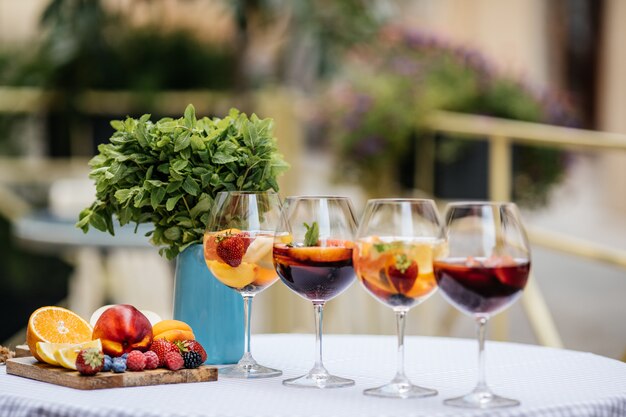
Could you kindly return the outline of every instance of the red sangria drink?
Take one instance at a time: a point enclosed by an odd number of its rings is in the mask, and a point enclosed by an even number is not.
[[[447,399],[443,402],[448,405],[467,408],[484,409],[516,406],[520,404],[517,400],[500,396],[491,391],[486,382],[484,353],[486,326],[492,316],[501,312],[518,299],[527,283],[530,270],[530,247],[516,205],[511,203],[481,202],[449,203],[445,214],[447,229],[448,253],[444,258],[435,260],[433,270],[441,293],[448,302],[460,311],[472,317],[476,321],[479,359],[478,381],[474,389],[468,394],[454,398]]]
[[[333,242],[340,246],[318,247],[296,247],[281,243],[274,245],[274,257],[275,267],[282,281],[292,290],[306,299],[313,301],[327,301],[335,297],[351,285],[354,279],[354,272],[352,262],[352,242]]]
[[[487,314],[492,315],[507,307],[519,297],[526,284],[530,268],[530,262],[525,259],[514,259],[508,256],[500,257],[493,256],[489,258],[451,258],[444,261],[436,261],[433,266],[438,285],[446,299],[460,310],[472,314]]]
[[[313,303],[316,333],[316,360],[314,366],[307,374],[282,381],[284,385],[303,388],[316,388],[320,389],[344,387],[355,385],[353,380],[330,374],[323,365],[322,356],[322,314],[325,303],[338,295],[348,288],[355,279],[353,264],[353,243],[356,230],[356,222],[350,200],[344,197],[315,197],[300,196],[287,198],[283,207],[281,220],[275,234],[273,249],[273,257],[275,269],[281,280],[289,289]]]

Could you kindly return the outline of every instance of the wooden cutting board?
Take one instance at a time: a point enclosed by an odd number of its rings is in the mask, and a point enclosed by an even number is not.
[[[12,358],[6,362],[6,373],[40,381],[82,390],[89,390],[111,388],[183,383],[217,381],[218,372],[216,367],[204,365],[195,369],[183,369],[176,371],[161,369],[149,370],[141,372],[132,372],[128,371],[124,373],[100,372],[94,376],[82,376],[76,371],[71,370],[39,362],[33,357]]]

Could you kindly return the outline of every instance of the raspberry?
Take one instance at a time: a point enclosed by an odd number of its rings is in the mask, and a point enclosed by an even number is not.
[[[197,352],[193,351],[189,351],[187,352],[183,352],[182,355],[184,362],[184,367],[190,369],[197,368],[203,363],[201,355]]]
[[[120,357],[121,358],[113,358],[112,365],[112,371],[115,373],[123,373],[125,372],[127,367],[126,364],[126,360]]]
[[[144,355],[141,351],[137,350],[132,350],[128,355],[126,359],[127,369],[130,371],[143,371],[146,365],[146,359]]]
[[[176,352],[170,352],[166,354],[165,359],[165,366],[169,369],[175,371],[181,369],[184,365],[184,361],[180,353]]]
[[[159,359],[157,355],[154,351],[148,351],[143,354],[146,360],[145,370],[146,369],[147,370],[156,369],[159,365]]]

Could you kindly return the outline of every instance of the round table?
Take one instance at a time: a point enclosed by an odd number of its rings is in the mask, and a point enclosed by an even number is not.
[[[108,417],[139,416],[252,416],[256,417],[419,416],[626,416],[626,364],[593,354],[510,343],[487,342],[487,380],[497,393],[519,399],[522,406],[489,411],[460,409],[442,405],[442,399],[468,392],[474,386],[476,375],[476,342],[472,340],[409,336],[406,341],[406,371],[412,382],[439,390],[439,396],[419,399],[396,400],[365,397],[362,390],[389,381],[395,372],[395,336],[377,336],[328,335],[324,337],[325,364],[331,373],[356,379],[356,386],[330,390],[313,390],[284,387],[281,380],[307,372],[314,359],[314,335],[276,335],[253,335],[253,354],[260,363],[283,370],[283,377],[258,380],[238,380],[221,378],[216,382],[183,384],[87,391],[81,391],[8,375],[0,366],[0,416],[104,416]]]

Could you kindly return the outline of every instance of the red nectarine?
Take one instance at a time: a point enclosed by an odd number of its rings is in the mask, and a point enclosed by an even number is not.
[[[113,356],[118,356],[133,350],[147,351],[151,345],[153,336],[151,324],[147,317],[138,310],[133,305],[119,304],[111,307],[103,312],[95,324],[93,330],[92,339],[101,339],[104,353]]]

